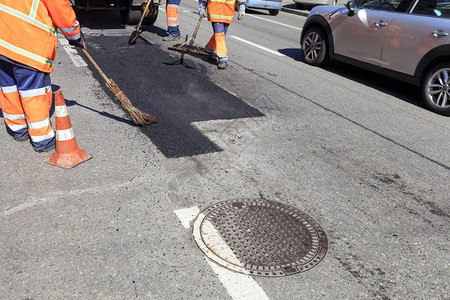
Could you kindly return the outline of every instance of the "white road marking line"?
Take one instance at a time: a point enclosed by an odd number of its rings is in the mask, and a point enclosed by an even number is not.
[[[181,222],[183,226],[187,229],[191,228],[190,227],[190,222],[195,219],[195,217],[199,214],[199,210],[198,206],[193,207],[176,210],[174,212],[177,216]]]
[[[273,50],[267,48],[251,42],[244,39],[240,38],[236,36],[230,36],[230,37],[235,39],[253,46],[278,56],[285,56],[285,55]]]
[[[220,280],[232,298],[236,300],[268,300],[269,298],[258,284],[254,280],[252,277],[234,272],[222,267],[211,261],[205,257],[206,260],[213,270],[218,276]]]
[[[269,299],[262,288],[258,285],[254,279],[250,276],[234,272],[222,267],[211,261],[206,256],[205,259],[217,275],[219,279],[233,300],[267,300]],[[198,206],[189,208],[174,210],[174,212],[177,216],[185,228],[190,228],[190,223],[195,219],[198,214],[199,210]]]
[[[69,45],[68,41],[64,38],[60,38],[59,41],[63,48],[71,59],[75,66],[78,67],[83,67],[87,66],[87,64],[78,54],[78,53],[74,47]]]
[[[246,18],[247,16],[263,20],[269,22],[273,23],[287,27],[298,30],[302,30],[302,28],[293,26],[286,24],[271,20],[263,18],[264,17],[261,17],[249,14],[246,14]]]

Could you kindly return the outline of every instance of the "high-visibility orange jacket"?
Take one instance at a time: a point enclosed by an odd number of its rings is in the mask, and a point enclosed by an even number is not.
[[[236,0],[208,0],[207,8],[207,12],[208,20],[212,22],[220,22],[227,23],[231,24],[233,20],[235,11]]]
[[[36,69],[40,71],[48,73],[52,72],[55,62],[57,43],[57,36],[56,27],[58,27],[66,38],[70,40],[76,40],[80,38],[80,27],[73,10],[68,0],[0,0],[0,54],[10,59]]]

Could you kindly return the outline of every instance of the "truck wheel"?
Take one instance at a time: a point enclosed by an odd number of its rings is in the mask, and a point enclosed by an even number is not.
[[[139,7],[134,7],[130,6],[125,9],[120,11],[121,20],[122,24],[124,24],[135,25],[139,23],[141,16],[141,12]]]
[[[122,24],[134,25],[138,24],[142,16],[142,10],[140,6],[131,6],[126,9],[121,11],[121,18]],[[142,24],[143,25],[148,25],[150,26],[154,24],[157,18],[158,14],[159,6],[157,5],[152,6],[154,7],[149,8],[150,12],[148,16],[143,19]]]
[[[159,5],[154,5],[151,9],[151,10],[148,16],[144,18],[143,23],[145,25],[151,26],[156,22],[158,14],[159,9]]]
[[[424,78],[421,88],[424,101],[427,107],[432,111],[445,116],[450,116],[450,62],[444,62],[439,64],[438,64],[429,70]]]

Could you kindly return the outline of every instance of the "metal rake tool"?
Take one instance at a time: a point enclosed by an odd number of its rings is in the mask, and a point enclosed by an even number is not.
[[[193,34],[191,38],[186,41],[182,44],[177,46],[176,45],[169,47],[168,48],[168,49],[178,51],[192,53],[203,55],[210,55],[206,52],[201,50],[195,40],[198,31],[203,18],[202,14],[199,19]],[[195,47],[192,46],[195,44]]]

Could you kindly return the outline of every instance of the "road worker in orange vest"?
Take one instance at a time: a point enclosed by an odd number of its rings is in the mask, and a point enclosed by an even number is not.
[[[200,16],[207,16],[212,25],[214,33],[204,49],[209,53],[209,60],[212,61],[218,62],[218,68],[223,69],[227,68],[228,56],[225,40],[225,36],[229,25],[233,21],[236,3],[238,7],[238,20],[244,19],[245,15],[245,0],[200,0],[198,10]],[[207,1],[207,11],[205,12],[206,1]]]
[[[55,148],[55,134],[50,124],[49,113],[52,103],[52,92],[50,76],[54,66],[57,46],[57,27],[72,45],[85,48],[84,40],[74,12],[68,0],[0,0],[0,104],[8,133],[19,141],[26,141],[30,138],[35,151],[40,152],[48,151]]]
[[[179,7],[181,0],[166,0],[166,12],[168,31],[168,35],[163,38],[163,41],[169,42],[172,41],[180,40],[181,39],[179,27],[178,16]]]

